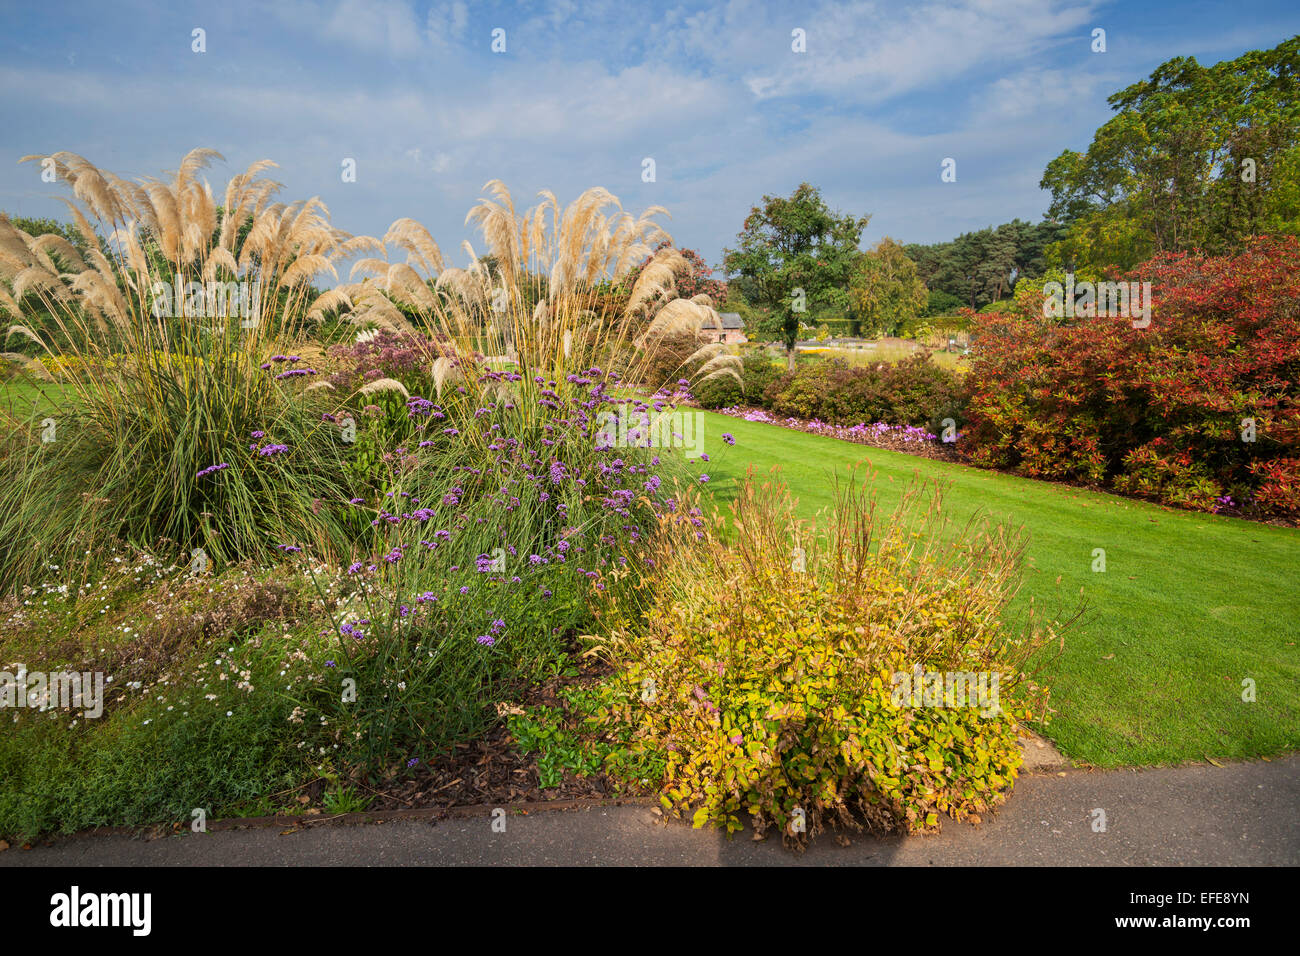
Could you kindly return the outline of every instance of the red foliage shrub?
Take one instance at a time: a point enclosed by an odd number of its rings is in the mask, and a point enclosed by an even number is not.
[[[1184,507],[1211,510],[1245,509],[1264,514],[1300,514],[1300,239],[1289,237],[1257,237],[1240,255],[1215,257],[1165,253],[1136,268],[1126,279],[1150,283],[1153,300],[1150,326],[1136,329],[1131,318],[1105,317],[1064,320],[1044,317],[1042,292],[1032,288],[1019,289],[1014,312],[971,315],[974,330],[967,435],[971,457],[978,463],[1044,477],[1089,480]]]

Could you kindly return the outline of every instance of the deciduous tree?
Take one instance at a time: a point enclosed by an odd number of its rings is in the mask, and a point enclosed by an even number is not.
[[[792,365],[800,318],[815,304],[844,303],[849,274],[859,250],[858,243],[870,217],[856,217],[831,211],[816,187],[803,182],[789,198],[765,195],[760,205],[752,207],[737,238],[737,248],[724,250],[724,269],[728,275],[738,275],[748,280],[756,293],[758,304],[770,306],[780,318],[782,334]]]
[[[924,283],[917,274],[916,264],[907,256],[901,244],[885,236],[877,245],[857,258],[849,283],[849,296],[861,322],[863,333],[873,335],[895,335],[903,324],[915,318],[927,304],[928,294]]]

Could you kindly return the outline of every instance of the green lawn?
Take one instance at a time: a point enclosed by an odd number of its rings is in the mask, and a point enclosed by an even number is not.
[[[51,382],[36,382],[23,378],[16,378],[0,385],[0,414],[13,416],[21,420],[26,420],[36,412],[48,412],[57,407],[71,389],[71,385]]]
[[[1020,608],[1032,597],[1040,608],[1073,607],[1082,588],[1090,609],[1084,621],[1067,634],[1065,652],[1042,669],[1057,712],[1046,732],[1070,758],[1104,767],[1271,755],[1300,748],[1300,531],[1191,512],[876,449],[706,412],[707,487],[718,502],[730,500],[750,464],[761,478],[774,469],[800,500],[800,514],[808,517],[832,504],[830,473],[869,461],[881,506],[891,507],[914,475],[951,481],[944,508],[959,523],[981,508],[1025,527],[1029,540]],[[1255,680],[1257,702],[1242,702],[1244,678]],[[1105,549],[1106,572],[1092,572],[1094,548]],[[737,445],[728,448],[717,436],[734,433]]]

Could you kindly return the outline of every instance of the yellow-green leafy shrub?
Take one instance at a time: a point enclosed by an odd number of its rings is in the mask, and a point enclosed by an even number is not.
[[[661,800],[668,811],[735,832],[746,814],[759,834],[775,826],[796,848],[827,826],[917,832],[938,827],[941,813],[959,820],[985,811],[1005,798],[1022,762],[1017,742],[1020,723],[1046,710],[1046,694],[1023,675],[1025,660],[1056,632],[1028,624],[1026,637],[1011,636],[999,620],[1016,587],[1022,544],[1019,535],[999,526],[953,532],[942,520],[939,489],[914,489],[882,531],[870,500],[851,487],[842,489],[831,527],[821,536],[796,524],[785,495],[745,485],[729,528],[688,511],[662,534],[664,561],[642,629],[626,628],[609,646],[619,692],[603,716],[610,727],[634,727],[632,747],[667,755]],[[895,693],[896,677],[919,666],[926,672],[998,675],[997,685],[973,706],[907,706],[934,702]],[[628,608],[617,608],[614,617],[631,618]]]

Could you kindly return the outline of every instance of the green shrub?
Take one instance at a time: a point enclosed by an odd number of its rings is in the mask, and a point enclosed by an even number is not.
[[[799,366],[792,372],[788,371],[768,386],[764,393],[766,405],[780,415],[804,418],[821,418],[824,413],[824,401],[837,374],[848,370],[847,364],[838,359],[830,359]]]
[[[846,368],[834,374],[821,398],[818,417],[835,424],[873,423],[879,421],[894,422],[894,409],[890,397],[887,377],[884,371],[874,366]]]
[[[764,350],[753,350],[742,356],[740,380],[730,376],[725,376],[703,381],[693,389],[694,398],[701,407],[712,409],[729,407],[741,404],[757,404],[761,402],[763,394],[767,387],[781,375],[781,369],[771,362]]]
[[[918,353],[898,362],[863,366],[850,366],[841,359],[834,358],[797,366],[794,371],[782,374],[764,390],[764,404],[779,415],[822,420],[833,424],[844,425],[882,421],[888,424],[925,427],[938,434],[942,420],[951,417],[960,424],[963,419],[964,394],[958,376],[952,371],[935,364],[927,353]]]
[[[330,613],[335,679],[300,702],[304,710],[345,728],[339,747],[349,762],[370,772],[388,772],[402,759],[428,757],[492,725],[501,693],[542,678],[575,633],[590,630],[590,594],[638,580],[645,570],[638,553],[685,466],[680,449],[644,446],[608,430],[606,416],[648,407],[613,394],[620,378],[593,368],[527,393],[522,376],[464,362],[462,380],[482,390],[476,396],[445,386],[440,403],[390,390],[366,397],[380,404],[358,421],[357,450],[378,468],[373,492],[360,494],[351,509],[364,520],[345,576],[346,598]],[[356,681],[356,700],[341,700],[336,684],[345,679]]]
[[[756,404],[760,403],[767,388],[783,374],[782,366],[772,361],[765,349],[750,351],[742,360],[742,391],[745,403]]]
[[[883,388],[888,408],[883,419],[890,424],[926,427],[935,434],[940,433],[943,419],[951,417],[960,425],[964,418],[962,389],[958,377],[950,370],[935,364],[926,353],[920,353],[897,363],[885,367]]]
[[[716,378],[698,384],[693,390],[693,397],[700,406],[707,409],[727,408],[742,403],[745,397],[742,383],[729,376]]]

